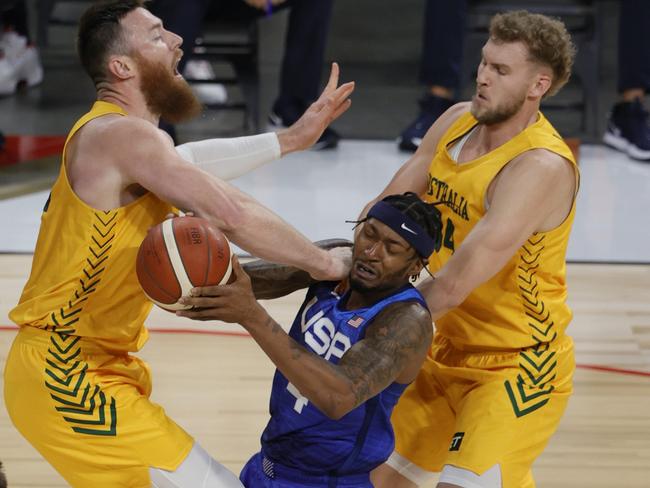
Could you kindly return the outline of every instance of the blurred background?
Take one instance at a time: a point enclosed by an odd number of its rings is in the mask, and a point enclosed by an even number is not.
[[[432,31],[448,29],[452,21],[449,13],[432,14],[427,8],[434,4],[456,12],[464,4],[460,35],[446,35],[447,43],[426,53],[430,60],[456,53],[458,85],[453,95],[458,101],[471,97],[480,50],[487,37],[486,26],[494,12],[523,7],[563,18],[579,49],[572,79],[559,95],[545,101],[541,109],[578,153],[583,177],[576,221],[569,252],[570,261],[650,262],[647,245],[650,235],[645,209],[650,206],[650,165],[601,144],[609,113],[619,97],[617,91],[620,2],[611,0],[517,1],[469,0],[465,3],[428,0],[336,0],[305,2],[312,6],[330,4],[311,21],[324,30],[322,61],[313,91],[324,86],[332,60],[341,64],[341,81],[356,80],[352,108],[333,124],[334,131],[324,145],[337,148],[294,155],[233,182],[264,202],[313,239],[350,234],[344,219],[353,218],[366,201],[378,192],[411,153],[399,149],[396,141],[423,119],[429,125],[433,118],[425,112],[428,87],[419,80],[426,22]],[[0,128],[5,140],[0,159],[0,252],[32,252],[40,211],[59,168],[60,154],[65,135],[79,116],[87,111],[95,97],[93,86],[81,68],[75,52],[76,21],[89,1],[1,0],[3,10],[22,3],[26,8],[29,52],[37,53],[43,70],[40,77],[32,69],[34,84],[21,82],[0,97]],[[199,118],[174,128],[178,143],[209,137],[230,137],[273,129],[298,117],[286,111],[272,121],[282,95],[279,88],[288,30],[300,31],[300,18],[292,28],[290,10],[279,4],[271,16],[248,6],[258,17],[232,20],[229,5],[245,6],[245,0],[232,0],[219,10],[216,1],[198,20],[197,47],[184,47],[188,59],[194,50],[195,66],[184,71],[207,106]],[[295,80],[308,75],[319,50],[296,35],[290,42],[308,56],[292,64]],[[193,2],[157,0],[149,5],[169,14],[165,25],[177,26],[180,12],[185,15]],[[640,39],[635,48],[646,56],[630,63],[650,73],[650,43]],[[645,108],[639,120],[650,145],[650,129]],[[636,9],[650,4],[641,0],[625,0]],[[0,81],[5,69],[0,59]]]

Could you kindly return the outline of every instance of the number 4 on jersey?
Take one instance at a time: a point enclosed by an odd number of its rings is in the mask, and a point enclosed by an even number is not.
[[[449,248],[453,254],[455,249],[454,246],[454,236],[453,236],[455,228],[451,219],[447,217],[447,221],[445,227],[443,242],[444,247]]]
[[[295,398],[296,396],[296,401],[294,405],[294,409],[299,415],[302,411],[303,407],[308,404],[308,400],[306,397],[302,396],[298,389],[292,384],[288,382],[287,389]]]

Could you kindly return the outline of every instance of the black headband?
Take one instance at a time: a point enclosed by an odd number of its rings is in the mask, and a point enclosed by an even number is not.
[[[367,217],[376,219],[388,226],[410,244],[422,258],[427,259],[436,248],[436,242],[419,224],[407,215],[391,205],[383,201],[379,201],[368,211]]]

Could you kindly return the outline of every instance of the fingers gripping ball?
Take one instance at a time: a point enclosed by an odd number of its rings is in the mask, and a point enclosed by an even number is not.
[[[191,307],[176,303],[184,295],[188,295],[191,288],[224,284],[229,280],[232,269],[230,244],[224,234],[215,226],[206,220],[198,217],[181,217],[166,220],[150,230],[140,246],[136,261],[136,271],[138,279],[146,296],[157,305],[168,310],[179,310]]]

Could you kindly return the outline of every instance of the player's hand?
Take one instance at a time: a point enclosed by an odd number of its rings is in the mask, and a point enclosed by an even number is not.
[[[180,303],[192,306],[192,309],[177,311],[177,315],[197,320],[219,320],[231,323],[239,323],[245,326],[251,321],[259,322],[264,319],[266,312],[257,302],[253,293],[250,277],[246,273],[240,265],[237,257],[232,255],[232,271],[234,279],[230,284],[192,288],[190,296],[180,298]]]
[[[353,91],[355,86],[354,82],[349,82],[337,87],[339,76],[339,65],[333,62],[328,83],[320,96],[291,127],[277,133],[283,155],[295,151],[307,149],[317,141],[329,124],[347,110],[351,104],[349,97]]]
[[[316,280],[321,281],[339,281],[347,277],[350,271],[352,262],[352,248],[347,246],[345,247],[335,247],[326,251],[329,258],[329,263],[326,269],[322,272],[317,273],[313,272],[309,274]]]

